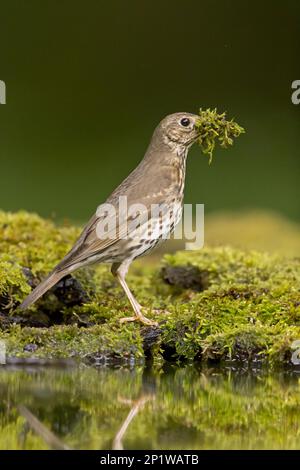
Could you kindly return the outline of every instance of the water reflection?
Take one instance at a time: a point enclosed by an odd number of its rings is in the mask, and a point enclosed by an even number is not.
[[[117,433],[114,439],[112,447],[115,450],[123,450],[124,448],[123,443],[123,439],[131,422],[138,413],[151,398],[154,398],[154,395],[141,395],[136,401],[128,400],[121,400],[125,403],[129,403],[131,408],[129,412]]]
[[[126,369],[60,368],[2,368],[0,370],[0,449],[45,449],[49,448],[76,449],[207,449],[300,448],[300,394],[299,377],[295,371],[271,373],[267,371],[250,371],[223,369],[202,369],[194,367],[174,368],[157,372],[141,369],[130,370]]]

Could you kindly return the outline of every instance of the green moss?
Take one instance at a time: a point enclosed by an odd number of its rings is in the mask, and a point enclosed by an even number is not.
[[[119,330],[110,325],[97,325],[87,328],[80,328],[76,325],[56,325],[49,328],[38,328],[26,327],[22,328],[16,325],[1,334],[1,339],[5,341],[8,354],[14,357],[20,357],[24,358],[28,357],[45,358],[78,358],[83,359],[92,357],[104,362],[109,359],[122,359],[125,361],[135,360],[143,357],[143,352],[141,340],[141,336],[135,332],[133,328],[129,326],[122,331],[122,335],[119,334]]]
[[[13,264],[9,257],[5,255],[0,255],[0,297],[2,300],[6,299],[6,308],[11,307],[14,303],[14,301],[20,301],[24,296],[24,294],[28,294],[30,292],[30,288],[21,270],[21,267]]]
[[[0,252],[2,257],[4,253],[16,265],[29,267],[32,270],[33,274],[44,275],[51,270],[56,263],[58,263],[65,254],[71,247],[80,232],[79,228],[67,224],[57,228],[54,223],[48,220],[43,219],[37,215],[22,211],[15,214],[0,211]]]
[[[163,279],[160,266],[153,267],[141,262],[134,263],[128,278],[128,283],[141,304],[145,306],[149,317],[157,319],[160,324],[160,332],[142,327],[138,324],[120,324],[119,319],[132,313],[122,290],[110,273],[109,267],[102,265],[78,271],[75,275],[88,297],[83,304],[69,304],[58,299],[54,293],[47,294],[25,314],[21,314],[15,308],[30,290],[24,268],[29,269],[32,276],[31,282],[37,282],[60,260],[70,247],[80,230],[70,226],[56,227],[53,223],[23,212],[16,214],[0,213],[0,327],[0,339],[6,340],[8,356],[41,357],[74,357],[83,358],[87,356],[139,360],[145,356],[144,350],[154,344],[153,353],[155,361],[159,363],[161,359],[170,360],[259,360],[285,364],[289,362],[292,354],[291,343],[300,338],[300,259],[251,251],[246,251],[230,248],[208,248],[198,251],[184,251],[163,257],[162,267],[175,268],[192,266],[199,271],[199,279],[205,278],[205,285],[193,290],[177,285],[168,285]],[[34,327],[34,321],[41,316],[47,317],[46,328]],[[161,313],[155,313],[153,309],[160,309]]]
[[[290,347],[293,340],[300,337],[300,259],[288,259],[256,252],[245,252],[228,248],[203,249],[198,252],[182,252],[165,257],[165,263],[174,266],[191,265],[207,272],[209,287],[204,292],[192,294],[187,302],[185,301],[186,291],[181,294],[182,304],[178,296],[172,310],[174,314],[168,321],[166,327],[166,342],[171,344],[176,353],[192,359],[201,352],[202,357],[217,359],[223,358],[258,359],[262,357],[276,361],[286,361],[290,355]]]
[[[209,155],[209,163],[211,163],[214,149],[217,141],[221,147],[226,148],[233,145],[233,139],[238,137],[246,131],[233,120],[227,121],[226,118],[226,113],[218,114],[216,109],[212,110],[209,109],[205,110],[199,109],[199,117],[196,123],[196,125],[199,131],[198,144],[201,146],[203,153]]]

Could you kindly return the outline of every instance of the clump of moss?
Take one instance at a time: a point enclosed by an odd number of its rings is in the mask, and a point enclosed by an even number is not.
[[[292,342],[300,338],[300,259],[264,253],[227,248],[209,248],[190,252],[184,251],[165,256],[160,268],[140,262],[134,263],[128,277],[129,285],[149,316],[159,321],[159,328],[145,328],[138,324],[120,324],[120,318],[130,315],[131,308],[122,290],[110,273],[108,266],[100,265],[74,273],[76,282],[69,281],[46,294],[27,313],[20,313],[16,308],[34,285],[63,257],[78,235],[79,229],[71,226],[56,227],[53,223],[23,212],[15,214],[0,213],[0,339],[6,340],[8,357],[74,357],[115,358],[126,361],[143,359],[151,353],[155,360],[220,361],[224,360],[263,361],[287,364],[292,357]]]
[[[211,163],[216,142],[219,142],[221,147],[226,148],[233,145],[233,139],[238,137],[246,131],[242,127],[232,120],[226,120],[226,113],[218,114],[216,109],[210,110],[212,109],[203,110],[200,107],[199,113],[199,117],[196,123],[196,126],[199,131],[198,143],[202,149],[203,153],[209,155],[209,163]]]
[[[300,260],[281,257],[253,251],[246,252],[230,248],[216,248],[190,252],[180,252],[165,257],[165,264],[175,267],[179,266],[196,267],[207,275],[208,288],[202,292],[181,290],[177,295],[175,305],[169,307],[174,314],[167,322],[164,341],[176,355],[194,359],[201,354],[201,359],[246,359],[257,360],[268,359],[279,362],[286,362],[290,359],[292,341],[300,337]]]
[[[81,328],[76,325],[55,325],[49,328],[20,327],[19,325],[13,325],[10,329],[5,331],[0,335],[1,339],[5,341],[9,355],[18,358],[28,358],[32,357],[39,358],[55,359],[59,358],[82,359],[92,362],[100,362],[105,364],[111,361],[115,362],[120,360],[124,363],[134,361],[143,358],[142,338],[141,335],[136,333],[132,327],[125,328],[121,335],[118,327],[109,323],[105,325],[94,325],[87,328]]]
[[[24,211],[16,213],[12,213],[0,211],[0,254],[11,260],[11,262],[18,266],[24,266],[30,268],[35,276],[42,276],[49,272],[61,259],[72,246],[80,232],[80,228],[68,224],[58,227],[51,221],[42,218],[35,214],[30,214]]]
[[[15,301],[21,301],[25,294],[28,294],[30,291],[30,287],[27,282],[25,277],[22,272],[20,266],[13,264],[9,256],[5,255],[0,255],[0,308],[8,308],[12,307],[15,303]]]

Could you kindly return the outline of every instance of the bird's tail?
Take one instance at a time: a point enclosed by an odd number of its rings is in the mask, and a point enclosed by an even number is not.
[[[20,309],[25,310],[37,300],[46,292],[52,287],[61,279],[67,274],[63,271],[59,271],[61,272],[53,272],[48,275],[45,280],[40,283],[25,299],[21,304],[19,307]]]

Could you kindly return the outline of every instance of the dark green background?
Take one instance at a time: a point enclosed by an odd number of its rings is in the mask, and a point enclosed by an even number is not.
[[[247,128],[247,134],[239,139],[231,151],[218,151],[210,168],[197,147],[191,151],[188,164],[186,202],[205,202],[206,211],[260,207],[274,209],[294,219],[300,219],[299,187],[300,107],[291,104],[291,82],[300,78],[300,0],[274,1],[241,1],[229,0],[161,1],[31,0],[0,0],[0,78],[7,84],[7,105],[0,105],[0,148],[1,168],[0,207],[6,210],[28,209],[47,216],[54,215],[79,221],[87,219],[96,207],[134,167],[142,157],[154,127],[166,114],[178,111],[197,112],[198,107],[217,107],[221,111],[226,110]]]

